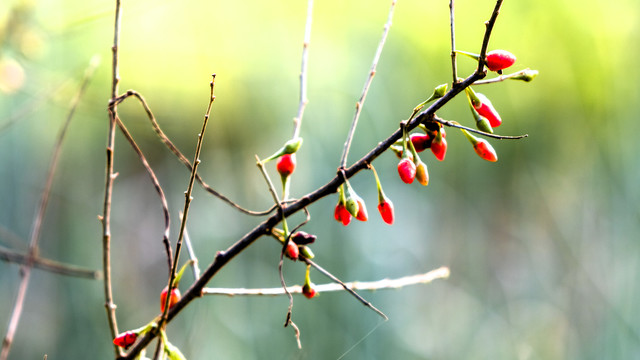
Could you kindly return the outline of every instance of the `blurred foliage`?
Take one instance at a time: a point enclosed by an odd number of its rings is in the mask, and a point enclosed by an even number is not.
[[[283,328],[287,298],[204,298],[193,303],[168,329],[168,336],[191,359],[372,359],[640,359],[640,219],[639,104],[640,9],[636,0],[545,1],[505,1],[489,47],[507,49],[518,56],[515,68],[535,67],[541,74],[532,83],[510,82],[481,87],[505,119],[499,134],[530,134],[522,141],[491,141],[501,159],[495,164],[479,160],[460,132],[448,129],[449,153],[442,164],[426,155],[431,177],[429,187],[407,186],[397,178],[395,156],[386,153],[375,162],[387,195],[395,202],[397,222],[390,228],[374,212],[376,198],[374,178],[366,171],[351,182],[369,204],[370,222],[342,226],[331,219],[336,196],[321,200],[310,208],[314,220],[304,229],[319,236],[313,247],[318,262],[344,280],[370,280],[421,273],[443,265],[451,267],[452,278],[429,285],[362,294],[391,318],[385,323],[345,293],[324,294],[313,300],[296,297],[293,318],[302,331],[303,350],[297,350],[292,330]],[[306,6],[305,1],[152,1],[124,2],[120,59],[121,91],[134,88],[145,96],[166,133],[190,158],[206,106],[210,73],[217,73],[215,102],[200,171],[212,186],[249,209],[269,208],[272,200],[255,166],[254,155],[267,156],[289,137],[298,101],[298,79]],[[114,2],[7,0],[0,5],[0,244],[24,252],[54,141],[89,59],[98,53],[103,61],[75,116],[66,141],[40,243],[40,255],[90,268],[101,269],[101,228],[96,218],[102,206]],[[388,1],[328,1],[315,3],[309,62],[309,102],[302,127],[303,144],[292,186],[292,196],[300,196],[325,183],[335,172],[347,131],[387,15]],[[349,161],[354,161],[395,129],[437,85],[450,80],[448,2],[400,1],[379,67],[363,111]],[[158,313],[158,294],[167,282],[161,235],[162,219],[158,198],[128,144],[118,135],[113,216],[114,291],[120,329],[138,328]],[[10,359],[62,359],[109,358],[112,354],[104,310],[101,282],[61,277],[35,269]],[[188,228],[203,267],[260,220],[236,212],[197,188]],[[147,155],[166,191],[173,216],[173,240],[189,174],[157,140],[139,104],[129,100],[120,107],[120,114]],[[263,238],[232,262],[209,285],[224,287],[278,287],[278,245]],[[492,0],[456,3],[457,48],[478,52]],[[0,322],[4,334],[19,282],[18,265],[0,262]],[[460,97],[438,113],[446,119],[473,124],[465,100]],[[303,282],[304,266],[287,262],[284,269],[290,285]],[[460,58],[460,75],[469,74],[475,65],[471,59]],[[311,272],[314,283],[326,282],[320,274]],[[193,280],[186,274],[181,287]]]

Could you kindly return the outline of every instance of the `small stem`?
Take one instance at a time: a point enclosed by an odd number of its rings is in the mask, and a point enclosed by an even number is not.
[[[451,56],[452,68],[453,82],[454,86],[458,81],[457,70],[457,60],[455,40],[455,31],[454,0],[450,0],[449,6],[450,8],[450,25],[451,47]]]
[[[480,53],[478,62],[478,66],[476,72],[480,73],[482,72],[486,72],[484,69],[487,50],[492,31],[500,11],[501,5],[502,7],[503,0],[497,0],[494,9],[490,18],[485,24],[486,28]]]
[[[307,264],[312,266],[321,273],[342,286],[342,288],[352,295],[364,305],[372,310],[382,317],[385,321],[389,319],[385,314],[374,306],[369,302],[363,298],[353,290],[350,288],[343,282],[335,276],[311,260],[309,259],[303,259]]]
[[[528,137],[528,134],[519,135],[515,136],[507,136],[494,134],[485,132],[464,126],[463,126],[458,123],[454,121],[450,121],[444,120],[438,117],[434,117],[434,121],[442,124],[446,126],[462,129],[484,136],[497,139],[504,140],[515,140],[524,138]]]
[[[173,263],[168,284],[168,289],[172,289],[176,276],[177,267],[179,262],[184,234],[188,217],[188,213],[190,208],[190,204],[193,199],[191,195],[192,193],[198,166],[201,163],[200,156],[204,136],[209,119],[212,106],[215,99],[214,92],[215,78],[215,74],[213,74],[210,84],[210,97],[208,106],[204,118],[201,130],[198,136],[191,174],[186,192],[185,193],[185,202],[183,210],[183,217],[180,226]],[[169,310],[169,302],[171,297],[167,295],[164,310],[159,327],[161,332],[166,321]]]
[[[20,253],[0,246],[0,260],[25,265],[31,260],[33,268],[36,268],[53,273],[61,275],[91,279],[101,279],[103,274],[99,271],[95,271],[72,265],[40,257],[33,257],[29,258],[29,255]]]
[[[508,79],[526,74],[531,69],[526,69],[513,73],[504,75],[500,75],[494,78],[481,80],[474,83],[473,85],[482,85],[496,83],[501,82]]]
[[[313,7],[313,0],[308,0],[306,20],[301,63],[301,71],[299,76],[300,80],[300,96],[298,109],[296,117],[294,119],[294,129],[292,138],[298,138],[300,134],[301,123],[305,108],[308,103],[307,92],[307,79],[308,49],[310,42]]]
[[[386,41],[392,22],[394,9],[397,1],[393,0],[390,7],[386,24],[385,24],[382,36],[377,48],[371,67],[360,98],[356,104],[356,109],[349,133],[345,142],[340,164],[340,168],[345,168],[347,164],[347,159],[350,148],[358,121],[366,97],[376,71],[377,65]]]
[[[193,273],[194,279],[198,279],[200,276],[200,271],[198,263],[198,259],[193,249],[187,229],[185,227],[184,235],[184,239],[187,250],[191,261],[191,265]],[[182,213],[179,214],[180,218],[180,222],[184,218]]]
[[[414,285],[427,284],[437,279],[447,279],[451,273],[447,267],[441,267],[428,272],[394,279],[385,279],[367,282],[359,281],[343,283],[345,286],[352,290],[362,290],[373,291],[391,289],[397,289]],[[285,290],[281,287],[276,288],[259,288],[255,289],[235,288],[203,288],[202,295],[246,296],[278,296],[285,295]],[[314,289],[318,292],[327,292],[344,291],[343,285],[336,283],[328,283],[326,284],[314,285]],[[302,294],[302,285],[296,285],[286,288],[292,294]]]

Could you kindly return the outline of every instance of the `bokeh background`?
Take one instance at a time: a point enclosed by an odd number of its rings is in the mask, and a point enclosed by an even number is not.
[[[360,173],[351,182],[369,206],[370,221],[344,227],[332,219],[335,195],[314,203],[306,230],[320,237],[313,247],[318,263],[345,280],[364,281],[422,273],[441,266],[450,267],[451,277],[431,284],[362,294],[391,318],[387,323],[345,293],[326,293],[310,301],[296,296],[293,316],[302,333],[303,350],[297,350],[292,330],[282,327],[288,303],[286,298],[207,297],[193,303],[168,328],[169,339],[193,359],[640,359],[640,219],[639,102],[640,8],[635,0],[505,1],[489,47],[508,49],[519,57],[514,69],[532,67],[541,73],[532,83],[511,81],[477,88],[489,96],[504,119],[499,134],[530,134],[522,141],[491,141],[501,158],[496,164],[480,160],[460,132],[448,129],[449,150],[444,163],[425,153],[431,176],[429,187],[402,184],[397,175],[395,155],[386,153],[375,162],[385,190],[396,206],[396,224],[387,227],[375,211],[376,191],[372,174]],[[191,158],[208,100],[210,73],[217,73],[216,98],[202,156],[201,173],[211,185],[244,206],[255,210],[271,207],[271,198],[254,162],[254,155],[267,156],[289,138],[298,101],[298,78],[306,9],[306,1],[139,1],[123,4],[121,52],[121,90],[136,89],[145,96],[166,133]],[[40,241],[41,256],[94,269],[101,269],[101,227],[97,219],[102,207],[114,3],[106,0],[4,1],[0,8],[0,245],[24,253],[56,136],[90,59],[97,54],[102,60],[72,122],[62,152]],[[345,138],[387,16],[389,1],[315,1],[309,60],[309,101],[301,131],[304,139],[292,185],[292,196],[302,196],[334,176]],[[451,80],[447,1],[401,0],[365,106],[349,160],[354,161],[392,132],[437,85]],[[160,204],[144,170],[120,134],[116,142],[116,179],[113,209],[113,278],[120,329],[138,328],[158,313],[158,294],[167,282]],[[113,357],[103,303],[102,283],[34,270],[10,359],[108,359]],[[197,188],[188,228],[203,267],[261,220],[239,213]],[[156,138],[140,106],[132,100],[120,106],[121,115],[161,179],[173,215],[171,238],[175,240],[189,173]],[[265,237],[239,256],[209,284],[218,287],[279,287],[276,243]],[[477,53],[494,2],[461,0],[456,3],[458,48]],[[4,335],[19,283],[19,266],[0,261],[0,325]],[[442,118],[473,124],[465,99],[460,97],[438,113]],[[289,284],[301,284],[305,273],[302,264],[286,262],[285,271]],[[460,75],[473,71],[473,60],[459,59]],[[311,272],[314,283],[327,282],[320,273]],[[187,272],[181,286],[185,289],[194,278]]]

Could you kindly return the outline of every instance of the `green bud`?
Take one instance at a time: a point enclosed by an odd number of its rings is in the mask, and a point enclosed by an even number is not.
[[[296,137],[298,138],[291,139],[286,142],[283,147],[278,150],[274,154],[262,161],[262,164],[278,158],[286,154],[293,154],[299,149],[302,144],[303,140],[301,137]]]
[[[309,259],[313,259],[314,257],[314,255],[311,249],[307,246],[301,245],[303,246],[299,246],[299,251],[301,255],[305,258]]]
[[[440,98],[444,96],[447,91],[448,85],[449,84],[445,83],[438,86],[434,89],[433,98]]]
[[[478,130],[488,133],[493,133],[493,130],[487,118],[480,116],[479,117],[477,123],[476,121],[476,126]]]
[[[510,78],[510,79],[515,80],[521,80],[526,82],[530,82],[531,81],[537,76],[539,72],[536,70],[525,69],[519,74]]]

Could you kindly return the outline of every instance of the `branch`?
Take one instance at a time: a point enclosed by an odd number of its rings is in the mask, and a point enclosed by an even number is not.
[[[113,185],[116,176],[113,163],[114,159],[115,133],[117,110],[117,105],[112,101],[117,97],[119,81],[119,66],[118,59],[119,39],[121,28],[121,0],[116,0],[115,5],[114,34],[112,49],[112,85],[110,101],[108,106],[109,122],[107,138],[106,154],[105,189],[103,207],[103,214],[98,218],[101,220],[103,229],[102,238],[103,267],[104,283],[105,308],[110,331],[110,339],[114,339],[118,333],[117,321],[115,313],[116,306],[113,301],[113,294],[111,280],[111,230],[110,226],[111,216]],[[116,356],[121,356],[123,352],[118,346],[113,345]]]
[[[427,284],[437,279],[447,279],[451,273],[447,267],[441,267],[425,273],[393,279],[385,279],[368,282],[357,281],[344,283],[344,285],[333,283],[314,285],[314,289],[318,292],[327,292],[344,291],[344,286],[352,290],[364,290],[371,291],[392,289],[396,289],[414,285]],[[231,297],[236,296],[280,296],[286,294],[282,287],[276,288],[251,289],[239,288],[203,288],[202,295],[223,295]],[[302,294],[302,285],[294,285],[286,289],[292,294]]]
[[[284,209],[283,214],[276,212],[253,229],[224,251],[219,251],[211,263],[202,274],[183,295],[182,299],[170,309],[167,318],[168,323],[176,316],[192,301],[196,298],[202,296],[202,291],[208,283],[225,265],[259,238],[271,233],[271,229],[277,225],[284,217],[288,217],[320,199],[336,192],[339,186],[365,168],[402,137],[402,130],[398,129],[381,142],[350,167],[339,171],[340,172],[324,185],[293,202]],[[447,93],[413,119],[406,124],[407,131],[414,129],[422,122],[435,121],[435,112],[441,108],[457,95],[476,81],[486,77],[486,72],[477,70],[464,80],[453,85]],[[158,331],[150,331],[131,349],[127,355],[118,359],[134,359],[157,335]],[[495,22],[496,16],[492,16],[489,22]],[[487,32],[491,30],[492,26],[487,26]]]
[[[26,257],[26,261],[21,268],[22,279],[19,285],[18,292],[5,337],[4,337],[0,354],[0,359],[6,360],[9,354],[12,344],[21,316],[31,273],[31,269],[38,254],[38,245],[44,217],[47,207],[55,173],[59,159],[62,147],[69,125],[81,98],[84,94],[89,83],[98,64],[98,60],[94,56],[86,70],[79,89],[71,103],[68,115],[59,133],[54,148],[40,202],[32,226],[28,253]]]
[[[94,279],[98,280],[102,278],[102,273],[99,271],[90,270],[73,265],[63,263],[40,257],[35,257],[29,258],[29,255],[20,253],[0,246],[0,260],[25,265],[31,260],[32,267],[58,274],[67,276]]]
[[[451,56],[452,68],[453,84],[456,84],[458,82],[457,67],[457,56],[455,42],[455,14],[454,10],[455,8],[454,4],[454,0],[450,0],[449,6],[450,10],[450,26],[451,48]]]
[[[360,98],[356,104],[356,109],[349,133],[346,139],[340,163],[340,168],[346,168],[347,159],[351,144],[363,105],[374,76],[376,72],[377,65],[386,41],[392,22],[393,14],[396,2],[396,0],[393,0],[390,7],[386,24],[385,24],[382,36],[377,48],[371,67]]]
[[[294,130],[292,138],[298,138],[300,133],[301,123],[305,108],[308,102],[307,93],[307,73],[308,53],[308,49],[310,41],[313,6],[313,0],[308,0],[306,20],[301,64],[300,81],[300,96],[298,109],[296,117],[294,119]]]
[[[160,127],[154,115],[143,96],[139,93],[133,90],[128,90],[126,93],[112,100],[113,105],[118,105],[131,96],[135,97],[141,103],[154,130],[160,139],[171,152],[177,157],[179,161],[185,165],[190,172],[192,171],[192,164],[164,133]],[[206,183],[199,174],[196,174],[196,179],[203,188],[203,189],[224,202],[238,210],[248,215],[257,216],[262,216],[271,213],[275,208],[275,206],[267,210],[259,212],[248,210],[235,203],[225,196],[215,190]]]
[[[462,129],[484,136],[502,140],[506,139],[511,140],[520,139],[528,137],[528,134],[519,135],[515,136],[511,136],[499,135],[485,132],[475,129],[464,126],[454,121],[450,121],[444,120],[436,116],[434,116],[433,120],[447,126]]]

